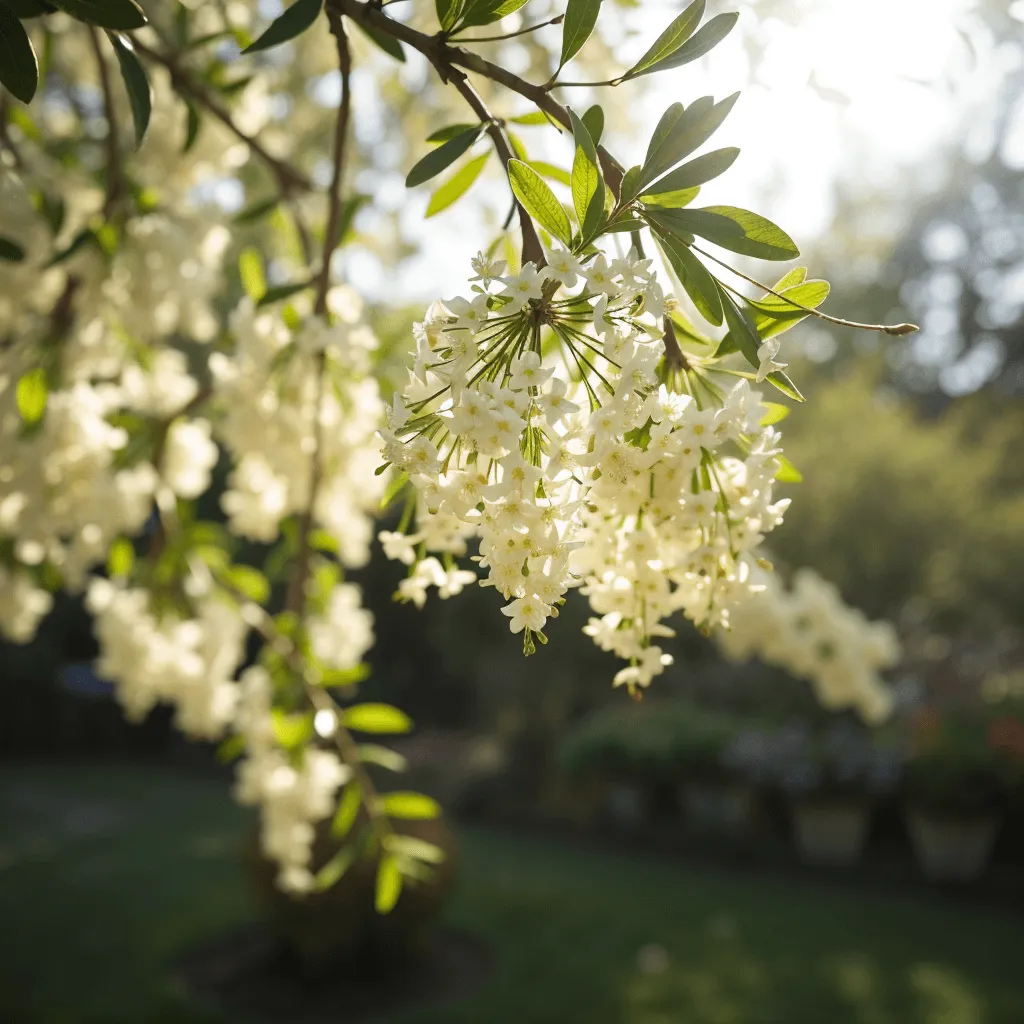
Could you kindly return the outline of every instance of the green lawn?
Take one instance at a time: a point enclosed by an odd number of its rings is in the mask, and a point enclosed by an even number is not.
[[[462,1003],[390,1018],[388,1024],[860,1024],[1020,1024],[1024,1019],[1024,926],[1013,916],[912,899],[836,891],[815,884],[751,877],[615,853],[602,853],[480,829],[463,830],[463,881],[451,909],[450,920],[488,937],[499,966],[487,984]],[[168,979],[167,963],[175,954],[252,916],[237,864],[238,843],[248,820],[219,783],[145,768],[43,768],[0,770],[0,1021],[4,1024],[169,1024],[173,1021],[223,1024],[224,1019],[183,1002]],[[653,944],[664,952],[637,954]]]

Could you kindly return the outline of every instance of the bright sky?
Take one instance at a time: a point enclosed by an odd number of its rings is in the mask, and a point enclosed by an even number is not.
[[[984,107],[1004,68],[1021,64],[1024,53],[1012,43],[994,51],[972,15],[976,0],[788,0],[774,5],[786,18],[754,15],[758,8],[767,12],[768,3],[709,1],[709,14],[741,7],[740,27],[705,60],[643,81],[651,84],[641,96],[633,149],[640,157],[654,125],[667,103],[713,93],[717,98],[742,88],[741,100],[711,145],[741,145],[741,158],[723,178],[706,186],[699,202],[748,205],[776,220],[803,244],[829,230],[837,181],[872,192],[902,182],[923,193],[941,185],[941,165],[927,157],[938,149],[961,143],[980,157],[986,155]],[[422,256],[410,260],[402,273],[403,289],[410,299],[451,295],[463,287],[468,260],[490,237],[470,199],[422,227],[417,227],[430,193],[424,188],[418,194],[393,196],[411,233],[434,240]],[[623,61],[638,57],[680,8],[678,1],[642,0],[642,9],[621,15],[644,30],[620,48]],[[346,270],[358,288],[378,293],[386,279],[373,259],[347,259]],[[559,97],[581,108],[601,98],[566,89]],[[883,233],[898,228],[898,220],[879,226]],[[514,27],[511,17],[501,24],[506,31]]]

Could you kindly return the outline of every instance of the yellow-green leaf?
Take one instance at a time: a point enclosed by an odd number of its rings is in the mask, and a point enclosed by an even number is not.
[[[379,796],[379,806],[383,813],[390,817],[405,819],[422,820],[437,818],[441,813],[441,808],[437,801],[427,795],[410,791],[396,791]]]
[[[239,270],[242,283],[245,291],[255,304],[266,294],[267,287],[262,256],[257,249],[249,247],[243,250],[239,257]]]
[[[375,907],[378,913],[384,915],[389,913],[395,906],[401,893],[402,885],[402,876],[396,858],[390,854],[385,854],[381,859],[378,867],[375,891]]]
[[[430,199],[425,216],[428,218],[440,212],[453,204],[470,189],[482,171],[490,156],[490,150],[482,155],[468,162],[434,192]]]
[[[16,387],[16,404],[23,423],[27,425],[33,425],[41,420],[46,408],[49,390],[45,370],[41,368],[36,368],[25,373],[19,380]]]
[[[568,247],[571,243],[572,230],[568,215],[557,198],[538,172],[522,161],[513,159],[508,164],[508,174],[513,192],[531,217]]]
[[[344,710],[342,717],[343,724],[349,729],[370,734],[397,734],[409,732],[412,727],[412,720],[402,711],[394,706],[382,703],[365,703],[351,706]]]

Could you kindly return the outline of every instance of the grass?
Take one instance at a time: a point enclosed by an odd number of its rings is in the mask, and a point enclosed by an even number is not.
[[[1024,1019],[1021,922],[1010,915],[916,899],[858,893],[570,846],[480,829],[462,831],[463,877],[449,919],[488,938],[499,963],[490,981],[462,1003],[390,1017],[387,1024],[871,1024],[1017,1024]],[[250,918],[253,914],[237,864],[239,842],[250,820],[217,781],[134,767],[31,767],[0,771],[0,1020],[6,1024],[227,1024],[224,1018],[186,1003],[172,987],[167,966],[176,953]]]

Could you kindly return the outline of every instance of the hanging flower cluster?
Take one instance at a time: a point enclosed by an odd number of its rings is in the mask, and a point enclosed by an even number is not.
[[[446,598],[473,578],[453,561],[466,553],[468,537],[478,538],[483,586],[492,586],[507,600],[504,611],[529,654],[570,587],[581,586],[596,615],[586,630],[600,646],[631,662],[614,679],[632,689],[646,686],[671,661],[654,640],[672,633],[662,622],[679,609],[702,628],[728,624],[731,608],[750,592],[753,551],[780,521],[787,502],[772,499],[779,434],[760,423],[764,412],[759,396],[742,378],[717,404],[671,389],[663,341],[666,301],[648,260],[634,252],[609,260],[603,253],[584,260],[556,249],[541,270],[529,263],[516,275],[477,257],[474,294],[435,304],[416,332],[417,351],[407,387],[396,397],[384,436],[384,458],[412,480],[417,515],[402,532],[381,534],[387,553],[412,567],[398,594],[419,604],[431,584]]]
[[[886,621],[871,622],[858,610],[844,603],[836,587],[806,568],[797,572],[788,591],[775,574],[757,568],[755,573],[758,595],[738,608],[729,629],[718,634],[719,645],[728,657],[738,662],[758,657],[812,683],[819,700],[827,709],[855,708],[866,722],[876,724],[886,719],[892,708],[892,695],[879,673],[897,664],[901,648],[894,628]]]

